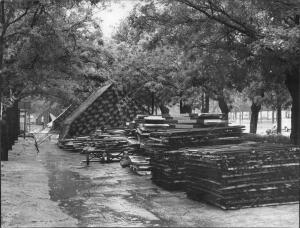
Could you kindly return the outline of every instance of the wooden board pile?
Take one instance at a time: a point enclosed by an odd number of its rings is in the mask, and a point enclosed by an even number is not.
[[[166,115],[162,116],[156,116],[138,115],[132,123],[137,129],[137,134],[138,132],[139,137],[143,139],[149,137],[150,133],[158,131],[166,131],[171,128],[176,129],[195,129],[213,127],[224,127],[228,126],[228,122],[225,118],[223,114],[200,114],[202,115],[194,114],[181,114],[183,115],[173,116]]]
[[[227,121],[223,122],[224,118],[223,114],[203,114],[199,116],[198,114],[192,114],[188,115],[183,115],[174,117],[166,116],[159,121],[156,117],[156,125],[166,123],[170,124],[168,129],[157,129],[148,133],[148,136],[143,138],[142,143],[148,154],[151,158],[152,176],[152,181],[163,188],[180,190],[184,184],[184,167],[183,158],[179,158],[182,153],[181,148],[196,146],[200,146],[221,144],[230,143],[237,143],[241,142],[241,137],[244,127],[245,126],[227,126]]]
[[[207,143],[212,140],[224,138],[229,138],[234,141],[235,140],[239,141],[244,129],[244,126],[229,126],[225,127],[211,127],[207,128],[189,129],[170,129],[166,131],[162,131],[152,132],[149,136],[153,143],[158,144],[164,145],[170,148],[175,149],[185,147],[198,146]]]
[[[59,140],[57,146],[58,144],[58,147],[64,150],[72,151],[76,152],[80,152],[85,147],[87,142],[92,141],[91,137],[89,136],[85,136],[87,137],[76,137],[69,139]]]
[[[126,135],[128,132],[123,129],[109,129],[104,132],[101,130],[97,130],[89,136],[83,137],[75,137],[71,139],[65,139],[59,140],[58,145],[62,149],[71,151],[80,152],[87,155],[87,163],[94,159],[97,159],[101,161],[119,161],[121,158],[124,152],[133,152],[139,150],[139,144],[138,142],[127,137]]]
[[[138,117],[140,118],[136,119],[137,135],[140,140],[143,139],[148,138],[150,134],[150,133],[158,131],[164,131],[169,128],[170,128],[170,126],[166,121],[166,119],[161,116],[140,116]]]
[[[186,178],[187,182],[186,187],[186,191],[189,198],[208,202],[224,209],[234,209],[257,206],[278,204],[299,201],[299,168],[300,148],[287,145],[269,144],[258,143],[252,144],[244,144],[235,145],[227,145],[216,147],[199,148],[187,150],[185,157]]]
[[[152,174],[152,181],[156,184],[166,189],[171,190],[179,190],[183,188],[185,182],[184,178],[185,168],[183,164],[183,159],[182,155],[184,151],[177,150],[175,151],[166,151],[162,153],[158,152],[152,153],[150,162],[151,166]]]
[[[151,173],[150,158],[148,157],[143,156],[129,155],[129,166],[131,170],[135,173],[139,175],[147,175]]]
[[[224,114],[204,113],[199,115],[197,114],[186,114],[175,116],[164,116],[166,119],[166,123],[169,123],[171,128],[182,129],[207,128],[205,127],[223,127],[228,126],[228,120],[226,120]]]

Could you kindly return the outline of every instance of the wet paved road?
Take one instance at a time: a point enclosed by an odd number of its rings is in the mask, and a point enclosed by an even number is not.
[[[160,218],[155,212],[151,212],[152,204],[151,200],[152,196],[160,194],[160,189],[152,184],[149,176],[139,176],[135,175],[127,168],[123,169],[118,163],[103,164],[97,163],[93,163],[88,167],[80,163],[85,157],[79,154],[61,150],[53,144],[41,146],[41,151],[40,158],[49,172],[49,183],[51,200],[58,202],[63,211],[75,218],[79,221],[79,226],[155,226],[171,226],[175,225],[172,221],[164,218]],[[169,193],[163,191],[161,195]]]
[[[51,200],[59,203],[61,210],[72,217],[78,220],[78,226],[82,227],[93,226],[147,226],[151,227],[160,226],[189,226],[214,227],[219,226],[242,227],[249,226],[270,227],[274,226],[279,227],[298,227],[298,205],[288,205],[272,207],[256,208],[246,209],[231,211],[225,211],[209,205],[187,199],[183,192],[172,192],[166,191],[152,184],[149,176],[138,176],[134,174],[127,168],[123,168],[117,163],[105,164],[93,163],[88,167],[80,163],[85,157],[79,154],[61,150],[56,146],[54,142],[47,142],[41,145],[39,158],[48,171],[48,184],[50,188],[49,192]]]

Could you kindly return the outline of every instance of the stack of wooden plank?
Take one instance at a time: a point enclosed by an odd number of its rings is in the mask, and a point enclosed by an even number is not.
[[[105,132],[101,130],[97,130],[89,136],[83,137],[75,137],[71,139],[65,139],[59,140],[58,145],[62,149],[71,151],[80,152],[83,154],[86,154],[87,157],[86,162],[88,163],[93,160],[97,159],[101,161],[105,161],[107,162],[120,160],[124,152],[131,152],[138,151],[140,147],[138,141],[131,139],[126,136],[126,131],[122,129],[110,129]]]
[[[201,115],[195,114],[186,114],[174,116],[163,116],[166,118],[166,122],[170,124],[170,127],[178,129],[192,129],[196,128],[215,127],[223,127],[228,126],[228,120],[226,120],[224,114],[212,114],[208,113],[206,114],[199,114]]]
[[[192,149],[186,150],[185,159],[186,177],[186,191],[189,198],[205,201],[213,204],[225,209],[236,209],[245,207],[249,207],[287,203],[299,201],[299,168],[300,148],[287,145],[258,143],[252,144],[243,143],[236,145],[227,145]]]
[[[243,132],[245,126],[229,126],[225,127],[211,127],[207,128],[189,129],[170,129],[166,131],[162,131],[152,132],[149,136],[153,143],[165,145],[171,148],[175,148],[189,147],[194,146],[203,145],[211,140],[228,138],[234,141],[235,140],[239,141],[239,139]]]
[[[151,159],[150,161],[152,173],[152,181],[159,186],[169,190],[179,190],[183,188],[185,182],[184,175],[184,170],[185,168],[183,164],[183,159],[182,155],[184,151],[178,150],[173,151],[166,151],[162,153],[160,152],[156,152],[151,155]]]
[[[143,116],[142,118],[138,119],[137,129],[137,133],[139,140],[143,139],[148,138],[151,132],[161,131],[165,131],[165,130],[170,128],[170,126],[166,121],[166,119],[161,116]]]
[[[241,142],[241,137],[244,127],[244,126],[230,126],[217,127],[217,125],[209,127],[202,125],[196,125],[200,128],[192,128],[196,126],[190,123],[194,122],[203,123],[206,118],[214,119],[222,119],[224,115],[214,115],[216,114],[199,116],[195,114],[193,115],[174,117],[166,117],[169,125],[173,124],[173,128],[158,130],[150,132],[148,137],[142,140],[143,146],[146,150],[151,158],[152,176],[153,182],[162,187],[168,189],[181,190],[184,182],[184,159],[179,157],[182,153],[181,148],[196,146],[203,146],[230,143],[237,143]],[[191,128],[185,128],[183,122],[190,124]],[[178,125],[182,124],[183,128],[178,129]]]
[[[131,170],[135,173],[139,175],[148,175],[151,173],[150,158],[148,157],[143,156],[129,155],[129,166]]]
[[[86,145],[87,142],[92,141],[91,137],[89,136],[85,137],[75,137],[70,139],[66,139],[60,140],[58,142],[58,147],[64,150],[72,151],[76,152],[80,152]]]

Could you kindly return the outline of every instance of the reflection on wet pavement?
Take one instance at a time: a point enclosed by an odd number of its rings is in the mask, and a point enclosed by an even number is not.
[[[49,172],[49,178],[50,196],[51,200],[58,202],[62,210],[79,221],[79,226],[166,226],[171,225],[170,222],[160,218],[145,208],[151,208],[151,196],[158,193],[157,188],[149,188],[150,181],[148,176],[148,182],[139,184],[134,178],[139,178],[144,181],[145,177],[134,176],[128,169],[122,169],[118,163],[112,164],[95,164],[90,167],[83,168],[84,163],[79,171],[78,164],[84,158],[79,154],[68,154],[68,152],[62,151],[58,148],[49,152],[49,151],[42,156],[42,159]],[[146,194],[140,193],[144,191]],[[137,203],[142,206],[138,206]]]

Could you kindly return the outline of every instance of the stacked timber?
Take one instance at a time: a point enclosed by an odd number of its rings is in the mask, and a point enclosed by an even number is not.
[[[273,144],[264,144],[260,143],[250,144],[243,143],[238,145],[226,145],[215,147],[196,148],[187,150],[185,157],[185,163],[186,173],[185,177],[187,182],[186,187],[187,196],[193,199],[207,202],[225,209],[236,209],[240,208],[279,204],[299,201],[299,168],[300,148],[287,145]]]
[[[151,173],[150,159],[149,157],[133,155],[130,155],[128,156],[129,160],[129,166],[131,170],[135,173],[139,175],[147,175]]]
[[[124,152],[125,151],[134,151],[139,149],[139,143],[135,140],[131,139],[126,136],[126,131],[122,129],[110,129],[105,132],[97,129],[94,133],[89,136],[81,137],[76,137],[69,139],[62,139],[58,141],[58,146],[65,150],[84,153],[84,154],[89,153],[96,153],[97,151],[100,153],[105,152],[110,155],[115,156]]]
[[[161,116],[144,116],[141,118],[137,119],[137,135],[140,141],[149,137],[150,133],[158,131],[163,131],[169,128],[170,128],[170,126],[166,121],[166,119]]]
[[[184,150],[176,150],[174,151],[166,151],[162,153],[160,152],[156,152],[151,154],[151,159],[150,161],[152,173],[152,181],[159,186],[169,190],[179,190],[183,188],[185,181],[184,177],[185,169],[183,162],[183,156]]]
[[[244,129],[244,126],[229,126],[225,127],[211,127],[207,128],[189,129],[170,129],[166,131],[161,131],[153,132],[148,136],[158,144],[163,144],[171,148],[178,148],[195,146],[202,145],[212,140],[219,139],[230,138],[230,139],[239,141]]]
[[[199,115],[194,113],[195,114],[186,114],[175,116],[164,116],[172,128],[181,129],[192,129],[197,128],[216,127],[223,127],[228,126],[228,121],[225,117],[224,114],[216,114],[204,113]]]
[[[59,140],[58,143],[58,147],[64,150],[70,151],[79,152],[85,147],[87,142],[92,141],[91,137],[89,136],[85,136],[87,137],[75,137],[71,139],[67,139]]]
[[[222,127],[190,129],[170,129],[166,131],[162,131],[152,132],[145,143],[145,147],[151,157],[152,177],[153,182],[162,187],[168,189],[181,190],[185,182],[184,176],[185,168],[183,156],[184,152],[183,148],[195,146],[200,146],[217,145],[231,143],[237,143],[241,142],[241,137],[244,126],[235,126],[233,127]]]

